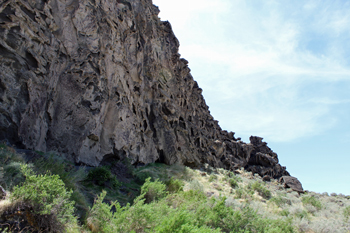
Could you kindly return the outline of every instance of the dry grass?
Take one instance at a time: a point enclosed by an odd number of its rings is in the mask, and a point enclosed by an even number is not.
[[[12,202],[9,197],[9,193],[8,192],[8,197],[5,199],[0,201],[0,214],[1,216],[4,212],[8,211],[12,211],[16,209],[17,209],[17,207],[19,203],[17,202]]]
[[[347,206],[350,210],[350,198],[345,196],[333,194],[330,196],[327,194],[322,194],[311,192],[299,195],[298,193],[289,189],[285,189],[277,180],[273,179],[269,182],[263,182],[260,176],[254,175],[250,172],[247,172],[243,169],[236,171],[236,175],[239,179],[238,186],[234,188],[231,187],[229,182],[230,176],[230,172],[223,169],[218,169],[206,167],[204,169],[198,170],[193,170],[185,167],[187,178],[183,180],[185,184],[184,190],[194,189],[203,191],[209,197],[214,197],[227,196],[226,205],[238,209],[247,204],[259,214],[270,219],[291,219],[297,233],[298,232],[319,233],[334,232],[350,232],[350,217],[343,214]],[[271,192],[271,198],[267,199],[257,192],[251,189],[252,184],[256,182],[261,182],[265,188]],[[309,203],[302,203],[302,196],[312,196],[322,204],[322,208],[318,208]],[[181,175],[173,173],[177,178],[182,178]]]
[[[167,181],[171,178],[181,180],[184,185],[184,191],[193,190],[197,190],[203,192],[208,197],[226,197],[226,206],[229,206],[236,210],[240,210],[248,206],[259,214],[268,219],[273,219],[288,220],[292,222],[296,232],[306,232],[310,233],[315,232],[346,232],[350,233],[350,197],[342,195],[310,192],[301,195],[289,189],[285,189],[277,180],[273,179],[269,182],[263,182],[260,176],[255,175],[242,169],[234,172],[221,169],[210,168],[207,164],[201,169],[192,169],[179,165],[167,166],[163,164],[155,164],[135,170],[135,174],[141,179],[149,177],[163,181]],[[4,188],[10,190],[14,183],[13,176],[19,181],[23,178],[16,176],[19,165],[23,163],[23,159],[10,149],[1,148],[0,153],[3,166],[0,167],[0,182],[4,184]],[[13,213],[20,208],[20,202],[11,202],[8,195],[5,200],[0,200],[0,217],[6,212]],[[67,226],[67,232],[91,232],[76,225]],[[96,224],[88,219],[87,224],[95,232],[99,231]],[[84,175],[84,170],[78,170],[82,172],[74,175],[74,180],[81,180]],[[263,191],[269,190],[270,195],[264,195]],[[6,180],[4,176],[5,172],[10,177]],[[76,185],[77,181],[71,184]],[[321,207],[317,204],[321,202]]]

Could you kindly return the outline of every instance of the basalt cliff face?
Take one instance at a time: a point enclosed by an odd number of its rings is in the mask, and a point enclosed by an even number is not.
[[[251,142],[247,144],[235,138],[233,132],[223,131],[211,115],[201,93],[201,89],[191,75],[185,59],[180,58],[178,51],[179,43],[173,32],[169,22],[161,21],[158,16],[159,9],[149,0],[2,0],[0,7],[0,139],[30,149],[44,151],[54,150],[71,157],[75,162],[95,166],[104,161],[128,157],[133,164],[145,164],[159,161],[168,164],[178,163],[195,167],[208,162],[211,166],[232,169],[243,167],[263,176],[278,177],[290,175],[280,164],[276,155],[260,137],[251,137]]]

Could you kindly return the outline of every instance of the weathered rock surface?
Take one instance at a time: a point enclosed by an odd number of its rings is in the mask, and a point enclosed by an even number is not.
[[[284,184],[285,188],[290,188],[294,191],[298,192],[299,193],[304,193],[304,191],[302,187],[302,185],[299,180],[295,177],[289,176],[282,176],[279,181],[280,181],[280,183]]]
[[[168,164],[181,163],[188,166],[198,166],[204,163],[228,169],[245,168],[261,175],[268,175],[275,178],[290,174],[278,162],[277,155],[258,137],[251,137],[248,144],[236,139],[233,132],[223,131],[210,114],[201,90],[191,75],[185,59],[180,58],[178,51],[179,43],[173,32],[169,22],[160,21],[158,8],[148,0],[8,0],[0,2],[0,137],[25,148],[43,151],[54,150],[69,156],[77,162],[93,166],[97,166],[104,160],[128,157],[133,164],[144,164],[160,161]]]

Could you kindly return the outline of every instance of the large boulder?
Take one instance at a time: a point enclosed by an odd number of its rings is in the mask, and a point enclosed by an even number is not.
[[[279,181],[280,181],[280,183],[284,184],[285,189],[286,188],[290,188],[294,191],[298,192],[299,193],[304,193],[304,191],[302,185],[299,180],[295,177],[289,176],[282,176]]]
[[[253,146],[250,155],[248,163],[245,165],[245,169],[254,173],[259,173],[262,177],[267,176],[275,178],[278,178],[282,176],[289,176],[290,174],[286,171],[286,167],[280,165],[277,154],[270,149],[267,145],[267,143],[263,141],[263,138],[255,136],[250,136],[250,144]]]

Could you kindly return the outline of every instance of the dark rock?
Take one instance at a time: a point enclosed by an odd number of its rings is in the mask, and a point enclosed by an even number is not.
[[[251,136],[250,139],[250,144],[253,145],[250,155],[248,163],[245,165],[245,169],[253,173],[257,173],[263,177],[263,176],[267,175],[273,178],[278,178],[282,176],[291,176],[286,170],[286,168],[281,166],[278,162],[278,158],[276,153],[274,152],[268,147],[266,142],[263,142],[261,137]]]
[[[299,193],[304,193],[304,191],[302,185],[298,179],[294,177],[290,176],[282,176],[279,181],[280,183],[284,184],[285,188],[290,188],[294,191],[298,192]]]
[[[181,58],[178,52],[179,42],[173,32],[169,22],[162,22],[158,17],[159,9],[148,0],[134,0],[122,1],[116,0],[94,1],[83,0],[58,2],[54,0],[42,1],[9,0],[0,2],[0,107],[0,140],[6,139],[12,144],[20,145],[24,149],[43,151],[56,151],[80,164],[98,166],[101,162],[109,160],[117,161],[127,159],[136,166],[156,162],[171,164],[178,163],[197,168],[202,164],[233,170],[243,167],[252,172],[276,178],[290,174],[278,162],[277,156],[260,137],[250,137],[251,143],[247,144],[234,137],[234,133],[222,130],[217,122],[211,115],[202,94],[202,90],[190,73],[187,60]]]
[[[264,175],[266,176],[263,176],[263,181],[270,181],[271,179],[272,178],[268,175]]]
[[[214,192],[207,192],[206,195],[208,197],[212,197],[210,196],[214,195]]]

